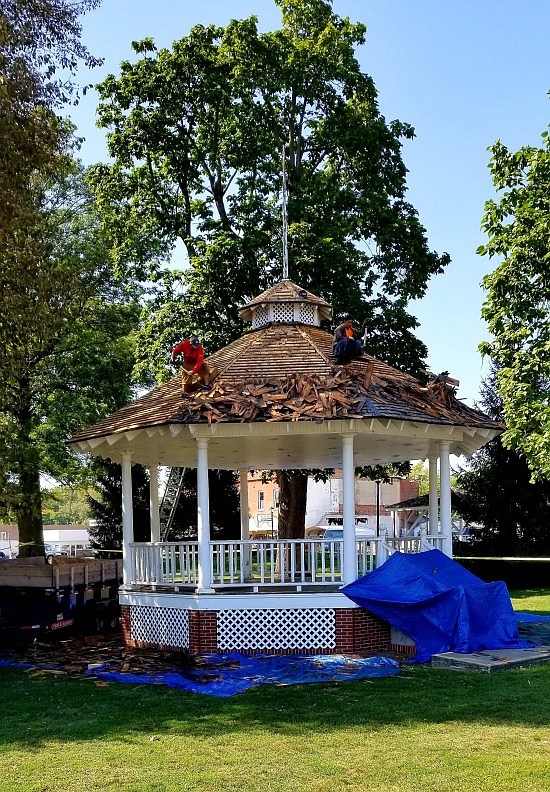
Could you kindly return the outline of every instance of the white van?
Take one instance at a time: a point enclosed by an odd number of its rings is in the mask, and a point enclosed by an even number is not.
[[[374,529],[368,527],[355,525],[355,536],[357,540],[370,539],[376,538],[376,533]],[[343,539],[343,527],[331,527],[326,529],[320,538],[327,539]]]

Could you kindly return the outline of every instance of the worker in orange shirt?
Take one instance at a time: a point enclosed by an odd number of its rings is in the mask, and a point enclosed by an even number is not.
[[[196,335],[192,335],[188,340],[185,340],[176,345],[172,351],[172,361],[173,363],[178,355],[182,354],[182,389],[184,394],[195,391],[200,385],[209,387],[212,380],[217,373],[216,369],[211,371],[207,363],[204,362],[204,349],[199,339]]]
[[[337,362],[343,364],[351,362],[352,359],[361,357],[362,353],[362,345],[358,335],[353,326],[351,315],[345,315],[342,323],[335,329],[333,340],[333,355],[337,358]]]

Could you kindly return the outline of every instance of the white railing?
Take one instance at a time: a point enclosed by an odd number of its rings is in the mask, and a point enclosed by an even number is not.
[[[385,537],[384,544],[386,557],[396,552],[408,554],[413,554],[434,549],[438,549],[444,553],[445,539],[442,535],[429,535],[423,532],[417,537]]]
[[[172,587],[176,589],[180,586],[195,586],[198,581],[198,542],[183,542],[177,543],[163,542],[161,543],[131,543],[132,577],[131,584],[146,584]]]
[[[211,542],[212,584],[216,586],[240,586],[244,585],[263,586],[290,586],[340,584],[343,554],[343,542],[339,540],[326,540],[314,539],[302,540],[273,539],[235,542]]]
[[[210,542],[210,573],[212,585],[216,588],[247,587],[292,587],[300,589],[304,586],[342,585],[343,551],[343,539],[329,539],[312,538],[296,540],[277,539]],[[198,582],[198,542],[161,542],[157,543],[132,543],[130,547],[132,566],[131,584],[169,587],[173,589],[195,587]],[[384,537],[356,540],[357,578],[377,569],[393,552],[416,553],[434,548],[443,549],[444,537],[420,535],[420,537],[400,538]]]
[[[320,539],[298,540],[274,540],[253,540],[210,543],[211,581],[216,588],[243,586],[321,586],[329,584],[342,585],[343,539],[325,540]],[[198,581],[198,542],[181,542],[177,543],[132,543],[130,547],[132,566],[131,584],[159,586],[165,586],[173,588],[195,586]],[[357,577],[362,576],[376,567],[381,540],[361,540],[356,541],[357,553]]]

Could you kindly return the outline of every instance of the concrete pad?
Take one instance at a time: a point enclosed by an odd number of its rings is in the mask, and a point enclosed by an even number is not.
[[[508,649],[486,650],[474,653],[464,654],[453,652],[440,653],[432,657],[431,666],[434,668],[464,671],[478,671],[490,673],[515,667],[524,667],[542,663],[550,663],[550,646],[546,645],[524,649]]]

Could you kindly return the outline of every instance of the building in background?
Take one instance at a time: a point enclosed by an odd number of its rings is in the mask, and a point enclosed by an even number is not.
[[[418,515],[390,512],[387,505],[417,497],[419,487],[417,483],[404,478],[394,477],[388,483],[356,478],[355,483],[355,514],[380,536],[399,536],[405,533]],[[277,536],[278,519],[279,490],[275,477],[263,482],[261,473],[250,473],[248,479],[249,525],[251,538],[268,538]],[[309,479],[308,483],[305,526],[307,534],[316,526],[327,526],[332,516],[341,515],[343,511],[343,482],[341,470],[337,470],[326,482]]]
[[[54,525],[43,525],[43,538],[45,543],[51,551],[73,556],[81,554],[89,547],[89,537],[88,526],[78,525]],[[11,558],[19,556],[19,534],[17,524],[0,524],[0,549],[1,557]]]

